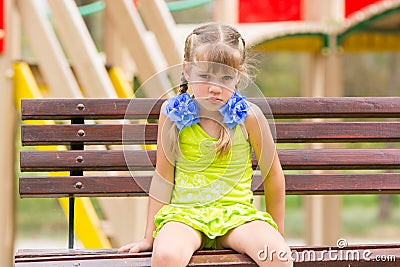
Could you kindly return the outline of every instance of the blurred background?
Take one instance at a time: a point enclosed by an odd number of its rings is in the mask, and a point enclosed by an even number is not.
[[[20,141],[19,103],[22,98],[60,97],[82,98],[134,97],[136,91],[150,76],[182,61],[184,39],[196,24],[212,21],[219,21],[237,26],[257,61],[256,83],[266,97],[317,96],[400,96],[400,1],[396,0],[210,0],[183,0],[179,1],[147,0],[0,0],[0,70],[1,74],[0,107],[0,180],[2,185],[0,189],[0,266],[11,266],[14,252],[22,248],[67,248],[68,225],[64,211],[63,200],[49,199],[20,199],[18,193],[18,177],[25,174],[19,173],[18,154],[21,148]],[[345,238],[349,243],[400,242],[400,195],[351,195],[346,196],[287,196],[286,237],[290,245],[305,244],[334,244],[340,238]],[[116,247],[140,238],[144,231],[146,199],[117,199],[94,198],[82,200],[85,204],[78,212],[89,215],[87,220],[77,223],[91,228],[106,240],[102,243],[90,244],[91,236],[78,236],[77,247],[101,248]],[[161,88],[141,91],[139,97],[159,97]],[[261,197],[257,202],[261,210],[264,206]],[[287,148],[279,143],[277,148]],[[353,147],[363,147],[362,143]],[[383,144],[389,148],[393,144]]]

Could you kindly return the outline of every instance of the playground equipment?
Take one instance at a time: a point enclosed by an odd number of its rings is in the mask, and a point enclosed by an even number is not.
[[[181,46],[184,37],[191,28],[185,25],[175,25],[169,11],[180,10],[202,4],[210,4],[236,6],[237,9],[219,7],[215,17],[231,23],[237,23],[249,43],[254,49],[266,51],[300,51],[309,53],[308,60],[309,69],[306,88],[312,88],[307,96],[341,96],[339,63],[341,53],[357,51],[399,51],[399,37],[392,25],[399,25],[400,0],[373,1],[352,1],[346,0],[306,1],[292,0],[285,2],[295,7],[290,21],[270,22],[272,18],[261,18],[255,23],[246,18],[245,3],[254,7],[256,1],[245,0],[241,1],[222,0],[208,1],[177,1],[166,3],[160,0],[139,1],[137,10],[130,0],[112,0],[96,1],[88,6],[78,7],[73,0],[49,0],[50,15],[59,36],[57,37],[47,15],[36,0],[0,0],[0,62],[1,84],[5,87],[1,91],[1,116],[0,144],[3,149],[0,156],[0,167],[3,186],[0,193],[0,217],[7,218],[0,227],[0,240],[8,240],[0,250],[0,254],[7,250],[8,256],[0,256],[0,265],[7,266],[2,260],[10,259],[12,252],[12,228],[13,176],[13,133],[12,129],[14,123],[10,117],[13,112],[12,78],[13,63],[21,57],[19,23],[21,23],[41,73],[49,89],[46,97],[78,98],[83,96],[92,98],[131,97],[132,91],[123,74],[133,75],[133,70],[139,81],[143,81],[164,68],[181,62]],[[100,56],[81,16],[97,12],[104,11],[104,57]],[[161,77],[157,85],[146,91],[148,97],[158,97],[168,83],[166,77]],[[318,226],[313,228],[323,230],[308,240],[316,243],[328,240],[337,240],[335,235],[324,240],[324,230]],[[116,218],[115,210],[105,207],[116,205],[103,202],[103,210],[109,210],[109,218]],[[337,217],[338,201],[333,199],[331,217]],[[317,220],[317,216],[311,216],[317,225],[326,225],[332,229],[336,227]],[[321,207],[325,200],[320,199],[312,204]],[[107,70],[106,65],[121,67]],[[125,234],[126,239],[133,239]],[[275,1],[264,1],[274,4]],[[126,226],[118,225],[122,229]],[[263,13],[261,8],[256,8]]]
[[[333,20],[329,22],[316,20],[315,14],[309,14],[311,21],[297,22],[287,22],[280,25],[276,24],[269,24],[269,31],[258,31],[258,34],[252,34],[250,37],[253,44],[257,50],[273,51],[299,51],[315,53],[322,52],[326,54],[332,52],[336,49],[341,53],[352,52],[357,52],[400,51],[399,42],[400,38],[396,32],[396,28],[400,20],[400,5],[398,0],[391,1],[369,1],[374,3],[365,7],[361,10],[357,10],[337,21]],[[244,26],[243,30],[251,33],[250,27],[253,27],[254,31],[262,26],[250,25]],[[333,39],[333,43],[330,43],[330,39]],[[281,30],[278,26],[282,26]]]
[[[108,76],[105,67],[98,54],[94,44],[75,4],[71,1],[53,1],[50,5],[52,18],[61,38],[61,42],[58,41],[45,14],[40,8],[37,1],[18,1],[18,6],[21,13],[26,19],[24,25],[33,44],[34,53],[39,58],[38,63],[40,69],[44,69],[48,76],[44,76],[45,80],[49,76],[52,83],[48,83],[50,87],[50,97],[117,97],[132,97],[132,89],[127,89],[127,84],[121,76],[121,71],[117,72],[116,68],[110,68],[110,79]],[[134,42],[126,32],[137,31],[137,39],[143,38],[143,45],[151,43],[146,37],[147,33],[141,21],[137,19],[138,15],[134,8],[130,7],[125,0],[107,4],[106,12],[111,17],[122,12],[126,12],[127,18],[124,22],[130,26],[119,25],[123,31],[124,42],[136,45],[129,45],[130,51],[137,57],[134,62],[145,63],[142,73],[138,74],[139,78],[144,80],[163,66],[156,63],[163,60],[150,55],[149,45],[143,48],[148,51],[147,55],[137,48],[138,41]],[[97,243],[88,240],[105,239],[96,237],[97,235],[104,236],[100,231],[85,231],[88,227],[94,230],[97,219],[94,217],[82,223],[77,223],[77,232],[86,233],[79,236],[84,246],[105,247],[110,246],[102,242]],[[82,205],[82,200],[77,200],[77,212],[87,214],[93,214],[93,209],[87,201]],[[159,91],[153,89],[151,93],[161,95],[163,88],[169,88],[166,84],[166,76],[164,80],[158,79],[159,84],[154,84]],[[100,200],[107,216],[111,218],[117,218],[116,214],[109,215],[107,211],[111,212],[115,209],[115,205],[108,205],[106,200]],[[75,80],[69,65],[66,60],[61,48],[61,43],[69,56],[71,64],[79,80]],[[128,213],[131,206],[132,199],[118,205],[126,207],[126,212],[119,210],[123,214]],[[67,81],[62,89],[59,85],[60,81]],[[51,61],[51,57],[58,59],[55,63]],[[127,241],[117,240],[117,245]],[[61,205],[67,210],[65,203],[63,200]],[[41,36],[36,35],[37,27]],[[94,233],[92,237],[88,232]],[[107,205],[113,207],[107,209]],[[126,237],[130,235],[120,234]],[[56,74],[54,69],[59,70]]]

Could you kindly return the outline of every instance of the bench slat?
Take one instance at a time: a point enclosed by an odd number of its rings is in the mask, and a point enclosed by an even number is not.
[[[134,163],[130,167],[131,170],[153,170],[156,160],[156,151],[152,150],[147,151],[143,150],[128,151],[124,152],[119,150],[93,150],[91,151],[23,151],[20,153],[21,161],[20,165],[21,171],[67,171],[71,170],[92,171],[97,171],[118,170],[123,171],[128,170],[126,165],[125,156],[129,159],[134,159]],[[285,170],[324,170],[355,169],[397,169],[400,164],[400,149],[314,149],[309,150],[282,150],[278,151],[282,166]],[[253,168],[257,167],[257,161],[253,154]]]
[[[123,140],[125,144],[155,144],[157,140],[157,124],[115,125],[98,125],[22,125],[22,144],[26,146],[39,145],[66,145],[78,142],[84,142],[84,144],[122,144]],[[400,142],[400,122],[319,122],[309,123],[305,122],[303,123],[276,123],[277,143],[284,143],[350,142]]]
[[[400,248],[398,244],[383,244],[379,246],[371,245],[351,245],[345,248],[341,254],[339,247],[325,246],[316,247],[308,246],[299,247],[295,246],[291,246],[292,256],[295,260],[294,266],[307,267],[315,266],[318,267],[324,267],[345,266],[350,265],[365,267],[376,267],[377,265],[387,267],[395,267],[400,259]],[[18,251],[15,259],[16,267],[28,266],[53,266],[56,262],[60,265],[64,264],[68,266],[78,262],[82,266],[150,266],[150,261],[151,253],[147,252],[128,254],[119,254],[113,249],[105,250],[88,250],[84,251],[76,250],[55,250],[47,251],[39,250],[36,253],[35,250],[23,251]],[[194,253],[188,266],[222,266],[252,266],[256,266],[254,262],[247,256],[230,250],[202,250]],[[332,254],[326,253],[332,250]],[[385,257],[386,261],[382,261],[383,257]]]
[[[91,197],[98,196],[146,196],[150,186],[151,176],[136,176],[134,180],[131,176],[70,176],[66,177],[20,177],[19,195],[24,198],[31,197],[52,197],[87,196]],[[285,174],[287,195],[301,195],[318,194],[323,195],[346,194],[352,194],[356,193],[361,194],[382,194],[395,193],[400,190],[400,173],[379,173],[375,174]],[[252,188],[255,194],[263,194],[264,189],[262,184],[261,175],[254,174]]]
[[[69,120],[74,118],[97,119],[124,119],[126,113],[127,107],[135,107],[129,109],[129,118],[134,119],[158,118],[159,112],[164,99],[157,99],[143,98],[141,99],[111,99],[81,99],[28,99],[22,100],[21,112],[22,120]]]
[[[124,144],[155,144],[157,140],[157,124],[151,124],[147,125],[139,124],[133,125],[22,125],[22,143],[24,146],[41,145],[53,145],[57,144],[62,145],[67,145],[73,143],[96,144],[111,144],[115,145],[122,144],[122,140],[124,140]],[[124,137],[121,135],[124,130]]]
[[[55,120],[70,119],[74,118],[97,119],[123,119],[128,106],[135,108],[130,108],[127,116],[137,119],[157,118],[159,113],[160,108],[164,99],[155,99],[143,98],[141,99],[36,99],[34,100],[30,99],[22,100],[22,120],[29,120],[46,119]],[[317,98],[289,97],[287,98],[266,98],[270,108],[275,118],[353,118],[357,117],[370,118],[372,117],[379,118],[385,117],[400,118],[400,97],[381,97],[377,98],[369,97],[349,97],[327,98]],[[249,98],[250,101],[260,106],[264,113],[270,114],[270,109],[266,107],[264,99],[256,98]]]
[[[109,249],[21,249],[17,250],[15,257],[17,259],[30,258],[34,258],[39,256],[50,257],[59,256],[67,254],[72,257],[80,255],[97,255],[116,254],[118,249],[114,249]],[[365,250],[370,249],[389,249],[395,252],[400,252],[396,249],[400,249],[400,243],[386,243],[384,244],[351,244],[346,247],[350,250],[357,249]],[[326,250],[330,248],[335,250],[335,246],[290,246],[291,250],[299,252],[306,251],[321,251]],[[221,254],[239,254],[235,251],[230,249],[222,249],[210,250],[207,249],[203,250],[195,251],[195,255],[208,255],[212,254],[216,255]],[[147,256],[151,254],[151,252],[143,252],[138,254],[125,254],[134,257],[141,256]],[[119,254],[120,256],[125,255],[123,254]],[[393,254],[397,255],[396,253]]]

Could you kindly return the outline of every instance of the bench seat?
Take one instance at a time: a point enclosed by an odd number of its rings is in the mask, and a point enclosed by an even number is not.
[[[387,267],[398,266],[400,259],[400,244],[381,244],[379,245],[366,245],[348,246],[345,248],[322,246],[291,246],[292,256],[295,261],[295,266],[303,267],[316,266],[322,266],[326,267],[335,266],[363,266],[367,267],[383,266]],[[25,249],[18,252],[16,256],[16,266],[22,266],[26,263],[33,267],[40,266],[53,266],[54,262],[58,263],[63,266],[150,266],[151,252],[145,252],[130,254],[120,254],[114,249],[102,249],[68,250],[62,249],[56,250],[52,249],[38,250]],[[247,255],[241,254],[231,250],[202,250],[195,253],[188,266],[257,266]]]

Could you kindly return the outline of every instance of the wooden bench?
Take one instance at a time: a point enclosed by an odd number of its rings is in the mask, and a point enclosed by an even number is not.
[[[285,174],[287,194],[306,195],[383,194],[400,194],[400,149],[397,143],[394,148],[386,148],[387,143],[400,142],[400,97],[386,98],[281,98],[249,99],[255,103],[263,104],[267,100],[276,121],[277,143],[298,143],[294,149],[278,149],[284,170],[297,170],[296,174]],[[155,144],[157,132],[156,120],[163,100],[151,99],[40,99],[22,101],[22,120],[50,120],[65,123],[49,124],[22,124],[22,146],[52,145],[67,145],[69,151],[46,151],[22,150],[20,156],[20,167],[22,172],[70,171],[69,177],[56,177],[46,176],[20,177],[19,182],[20,197],[28,198],[70,197],[70,215],[73,219],[73,198],[79,196],[142,196],[147,194],[136,181],[142,181],[148,188],[151,176],[143,175],[134,179],[128,175],[113,176],[112,171],[128,171],[121,144]],[[295,266],[400,266],[400,243],[394,244],[350,245],[343,248],[332,246],[306,247],[291,247],[297,254]],[[117,254],[115,249],[87,250],[74,249],[56,250],[50,248],[46,250],[19,250],[15,257],[15,266],[149,266],[151,253]],[[244,255],[228,250],[195,252],[189,266],[255,266],[254,262]],[[135,160],[133,168],[138,171],[151,171],[156,162],[155,151],[140,149],[126,151]],[[259,175],[254,174],[254,194],[264,194]],[[336,143],[336,148],[312,148],[311,143]],[[342,251],[341,259],[335,258],[325,253],[333,250]],[[375,143],[364,148],[354,148],[351,143]],[[102,144],[103,150],[92,150],[88,145]],[[130,124],[122,124],[124,117],[132,120]],[[313,170],[334,170],[328,174]],[[73,233],[70,232],[70,247],[73,241]],[[122,130],[130,132],[122,138]],[[145,119],[154,123],[142,124]],[[74,223],[70,221],[71,231]],[[101,171],[94,174],[89,171]],[[101,122],[93,123],[93,119]]]

